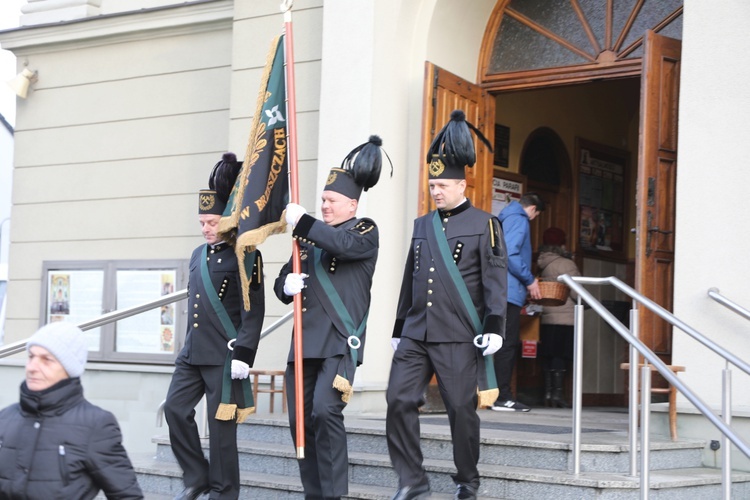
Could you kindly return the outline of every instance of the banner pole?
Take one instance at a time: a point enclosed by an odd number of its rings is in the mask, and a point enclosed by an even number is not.
[[[294,0],[284,0],[281,5],[281,9],[284,14],[285,73],[286,77],[288,152],[290,197],[292,203],[299,203],[299,189],[296,132],[296,102],[293,45],[292,15],[291,10]],[[296,438],[296,451],[297,459],[304,459],[305,437],[304,406],[303,354],[302,327],[302,294],[296,294],[293,299],[294,311],[293,319],[294,323],[294,370],[295,392]],[[299,243],[293,239],[292,270],[296,274],[301,272],[301,264]]]

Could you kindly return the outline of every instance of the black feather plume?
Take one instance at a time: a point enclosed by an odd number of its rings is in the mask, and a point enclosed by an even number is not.
[[[230,152],[222,154],[222,159],[214,166],[209,177],[209,188],[216,191],[218,199],[225,204],[228,200],[242,166],[242,162],[238,162],[235,154]]]
[[[491,152],[493,148],[486,138],[476,127],[466,120],[465,113],[461,110],[454,110],[451,114],[450,120],[438,133],[433,140],[428,150],[426,160],[429,164],[435,155],[448,164],[461,167],[465,165],[472,167],[476,161],[476,155],[473,140],[471,136],[472,130]]]
[[[377,183],[379,179],[382,167],[382,158],[381,151],[382,141],[380,137],[376,135],[370,135],[368,142],[362,144],[353,149],[342,161],[341,168],[348,171],[352,176],[356,184],[362,187],[366,191]],[[393,172],[393,167],[389,158],[388,160],[391,165],[391,177]]]

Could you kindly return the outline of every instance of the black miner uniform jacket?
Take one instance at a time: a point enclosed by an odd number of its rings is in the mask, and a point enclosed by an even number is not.
[[[371,219],[364,218],[360,219],[354,218],[336,226],[331,226],[306,214],[301,217],[292,234],[300,242],[301,258],[301,272],[311,276],[305,280],[306,288],[302,290],[303,358],[326,358],[349,353],[347,342],[348,335],[340,321],[329,316],[326,311],[331,305],[318,280],[314,278],[313,266],[314,248],[322,249],[322,266],[356,325],[361,323],[370,305],[372,280],[378,253],[379,236],[377,227]],[[283,289],[286,275],[292,271],[291,261],[284,265],[275,283],[274,289],[277,296],[284,303],[291,303],[294,298],[284,294]],[[364,330],[360,339],[362,343],[358,351],[358,364],[362,363],[364,348]],[[294,343],[287,362],[294,362]]]
[[[211,281],[237,331],[237,339],[234,345],[233,358],[241,360],[252,366],[256,354],[265,312],[263,285],[263,266],[260,251],[256,250],[255,262],[253,266],[250,287],[251,311],[244,310],[238,264],[234,248],[223,241],[207,249],[207,264]],[[200,260],[204,245],[195,249],[190,259],[189,270],[188,325],[185,346],[179,356],[191,365],[222,365],[226,362],[229,338],[208,299],[202,279]]]
[[[467,314],[455,314],[464,309],[460,297],[448,294],[443,282],[448,276],[440,273],[437,267],[443,259],[428,243],[428,232],[433,232],[434,211],[415,220],[410,251],[406,262],[394,329],[393,338],[404,336],[421,342],[472,342],[476,334]],[[507,291],[506,250],[498,220],[490,214],[475,208],[467,201],[450,211],[438,211],[452,256],[465,283],[483,326],[481,333],[495,333],[505,336],[506,297]]]

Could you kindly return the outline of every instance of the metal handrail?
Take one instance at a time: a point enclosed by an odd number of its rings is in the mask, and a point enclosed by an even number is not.
[[[157,299],[142,304],[127,308],[106,313],[96,318],[77,324],[84,331],[92,329],[139,314],[146,311],[182,300],[188,298],[188,290],[184,289],[160,297]],[[5,357],[22,352],[26,349],[26,344],[29,339],[25,339],[0,347],[0,358]]]
[[[637,305],[641,304],[674,326],[684,331],[693,338],[750,375],[750,365],[680,320],[668,311],[614,277],[603,278],[575,277],[566,274],[558,277],[558,281],[563,282],[578,294],[574,320],[573,429],[573,474],[580,474],[582,386],[583,319],[583,300],[603,319],[630,344],[631,387],[629,421],[631,467],[630,475],[637,476],[636,463],[637,448],[636,443],[637,423],[635,410],[637,381],[635,369],[639,352],[671,384],[678,390],[707,418],[721,431],[726,444],[723,464],[723,487],[725,498],[729,498],[730,487],[729,440],[734,444],[750,459],[750,446],[729,427],[731,420],[731,372],[725,368],[722,409],[724,421],[702,400],[694,393],[638,338]],[[641,370],[641,389],[642,393],[641,410],[641,498],[648,498],[649,450],[649,428],[650,406],[649,399],[651,379],[651,368],[645,365]],[[632,332],[584,288],[582,284],[593,285],[612,285],[630,297],[634,303],[630,315]]]
[[[161,306],[170,304],[188,298],[188,290],[184,289],[160,297],[154,300],[128,308],[110,312],[93,319],[77,324],[84,331],[92,329],[142,313]],[[0,359],[15,354],[25,351],[28,339],[25,339],[0,347]],[[277,329],[293,317],[293,310],[286,313],[260,333],[260,340]],[[163,409],[166,399],[160,403],[157,409],[157,426],[161,426],[163,421]],[[207,421],[204,407],[204,424],[203,422],[204,435],[207,435]]]
[[[720,294],[720,289],[713,287],[707,291],[709,297],[731,310],[747,319],[750,319],[750,310],[747,309],[730,300],[724,296]]]

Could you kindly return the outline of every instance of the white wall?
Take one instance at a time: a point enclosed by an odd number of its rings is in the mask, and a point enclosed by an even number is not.
[[[13,128],[4,117],[0,114],[0,281],[8,281],[8,261],[10,241],[10,225],[13,163]],[[4,341],[4,331],[7,296],[4,292],[0,298],[0,346]]]
[[[13,154],[14,150],[13,131],[12,126],[5,120],[7,119],[0,114],[0,267],[4,267],[4,272],[0,275],[0,279],[7,279],[7,269],[10,228],[11,200],[13,173]]]
[[[678,166],[674,313],[680,318],[745,361],[750,361],[750,323],[708,298],[707,290],[714,286],[730,299],[749,309],[747,256],[750,245],[750,220],[746,201],[750,179],[747,156],[747,119],[750,108],[750,66],[741,62],[750,47],[750,31],[746,28],[750,15],[750,3],[743,0],[719,0],[712,2],[685,0],[685,6],[681,80]],[[673,363],[687,366],[687,371],[680,375],[708,403],[720,409],[723,361],[680,332],[675,330]],[[732,397],[736,408],[750,407],[750,393],[746,389],[749,378],[734,368]]]

